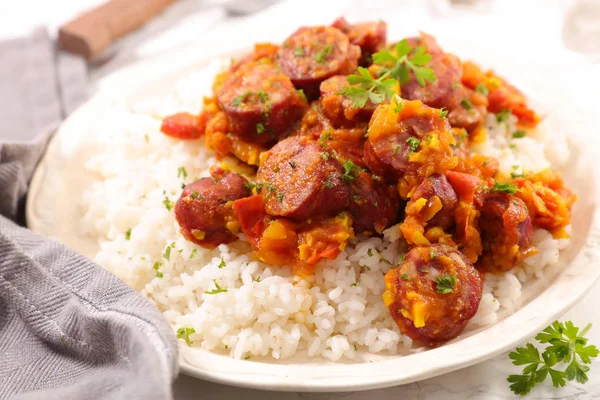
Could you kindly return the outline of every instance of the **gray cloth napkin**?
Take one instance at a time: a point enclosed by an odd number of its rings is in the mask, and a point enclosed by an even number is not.
[[[57,52],[45,30],[38,30],[28,37],[0,43],[0,120],[4,122],[0,126],[0,399],[171,399],[171,383],[177,372],[177,345],[171,328],[158,310],[148,301],[106,270],[66,247],[37,235],[23,227],[25,198],[28,184],[55,125],[85,97],[86,67],[82,60]]]

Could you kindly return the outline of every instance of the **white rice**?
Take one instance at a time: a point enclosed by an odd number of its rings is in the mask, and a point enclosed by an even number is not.
[[[385,230],[383,238],[362,238],[356,240],[335,260],[321,263],[311,281],[296,279],[289,268],[272,267],[251,259],[250,245],[244,240],[209,251],[186,241],[180,234],[173,213],[164,206],[180,197],[181,185],[208,174],[208,168],[217,162],[203,147],[203,141],[193,142],[172,140],[159,132],[160,117],[178,111],[199,109],[201,101],[197,88],[201,87],[205,78],[191,76],[178,86],[176,96],[151,98],[133,106],[118,103],[82,144],[94,153],[85,166],[96,178],[81,198],[81,233],[98,241],[99,247],[95,260],[153,301],[176,330],[181,327],[194,328],[195,332],[189,337],[195,347],[225,353],[237,359],[258,356],[284,359],[300,354],[332,360],[363,360],[370,354],[387,355],[410,352],[412,340],[400,333],[381,297],[384,290],[383,274],[398,260],[400,235],[398,225]],[[520,305],[523,285],[543,277],[544,269],[558,260],[558,251],[568,245],[569,240],[555,240],[544,229],[534,232],[534,243],[541,253],[526,260],[524,264],[501,276],[487,274],[482,300],[478,312],[467,329],[492,324],[504,313],[514,312]],[[475,147],[475,151],[498,158],[503,171],[540,170],[551,166],[545,155],[548,150],[543,130],[531,133],[537,138],[509,139],[515,123],[498,124],[492,115],[488,120],[488,141]],[[179,167],[184,167],[187,174],[185,179]],[[217,291],[216,284],[225,291]]]

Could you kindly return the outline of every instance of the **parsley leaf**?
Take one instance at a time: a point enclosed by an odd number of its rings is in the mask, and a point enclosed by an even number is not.
[[[265,127],[263,123],[257,123],[256,126],[256,130],[257,134],[260,134],[264,132],[265,131]]]
[[[182,327],[177,330],[177,338],[179,339],[183,339],[189,347],[193,342],[189,339],[189,335],[196,333],[194,328]]]
[[[507,122],[510,117],[512,114],[510,109],[503,109],[496,114],[496,119],[498,123]]]
[[[439,117],[440,119],[443,118],[447,117],[449,111],[447,109],[443,108],[441,108],[439,113]]]
[[[350,160],[346,160],[343,165],[343,166],[345,170],[344,174],[341,177],[341,179],[349,183],[352,183],[359,173],[363,171],[363,169],[359,167],[351,161]]]
[[[512,138],[516,139],[517,138],[522,138],[526,136],[526,132],[523,130],[518,130],[514,132],[513,131]]]
[[[416,152],[418,149],[420,145],[420,140],[414,137],[409,137],[406,141],[409,147],[412,152]]]
[[[294,50],[294,54],[296,57],[300,57],[305,55],[305,53],[303,47],[298,47]]]
[[[509,183],[500,183],[496,181],[494,181],[494,185],[493,186],[490,190],[490,192],[496,191],[505,193],[510,194],[514,194],[519,191],[518,187],[516,185]]]
[[[251,95],[252,93],[251,91],[247,91],[241,95],[234,97],[231,104],[233,107],[237,107],[244,102],[247,98],[247,97]]]
[[[373,63],[381,66],[378,78],[373,77],[365,67],[358,67],[358,74],[348,75],[347,80],[350,85],[342,89],[342,93],[351,98],[353,107],[363,108],[368,100],[376,104],[382,103],[387,99],[391,99],[395,92],[394,88],[397,83],[403,84],[409,82],[411,70],[416,80],[420,86],[424,87],[426,83],[435,81],[436,77],[432,69],[427,67],[431,59],[431,55],[426,52],[424,47],[412,48],[405,39],[395,45],[395,55],[389,50],[385,49],[373,54]]]
[[[247,189],[250,190],[254,189],[256,185],[254,183],[250,182],[246,182],[242,185]]]
[[[216,288],[210,291],[206,291],[203,293],[208,294],[215,294],[227,292],[229,290],[221,288],[217,282],[216,279],[213,279],[213,282]]]
[[[466,99],[462,99],[460,105],[467,110],[471,110],[473,107],[473,105],[470,100]]]
[[[324,48],[318,51],[314,58],[319,64],[324,64],[331,53],[333,49],[332,45],[331,44],[327,44]]]
[[[567,381],[575,380],[580,383],[584,383],[588,381],[587,373],[590,369],[586,364],[591,363],[592,359],[599,355],[598,349],[594,345],[587,346],[587,340],[584,336],[591,327],[590,323],[581,331],[570,321],[563,323],[555,321],[534,338],[542,344],[548,344],[541,356],[537,348],[532,343],[527,343],[525,347],[519,347],[508,355],[514,365],[525,365],[521,375],[509,375],[507,381],[511,383],[510,388],[515,394],[525,395],[531,391],[537,383],[542,383],[549,375],[553,384],[556,388],[565,386]],[[564,371],[553,368],[559,363],[568,364]]]
[[[475,87],[475,91],[485,96],[488,96],[488,90],[486,86],[482,83],[480,83]]]
[[[406,273],[404,273],[399,277],[404,280],[409,281],[411,280],[411,277]]]
[[[131,238],[131,234],[132,230],[131,228],[127,230],[125,234],[125,238],[128,242]]]
[[[218,268],[220,269],[225,267],[227,265],[222,256],[221,259],[221,260],[219,264],[218,263]]]
[[[436,280],[436,289],[438,293],[443,294],[448,294],[453,292],[456,282],[456,274],[451,275],[447,274],[439,276]]]
[[[178,172],[177,176],[178,178],[181,177],[184,179],[186,179],[188,175],[187,171],[186,171],[185,167],[182,166],[178,168]]]
[[[172,210],[174,206],[174,202],[170,200],[166,195],[163,201],[164,206],[166,207],[168,211],[170,211]]]

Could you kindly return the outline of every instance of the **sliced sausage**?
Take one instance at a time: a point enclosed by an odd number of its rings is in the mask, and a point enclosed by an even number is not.
[[[364,233],[371,234],[376,233],[381,234],[383,230],[392,225],[397,221],[400,205],[400,201],[398,192],[395,186],[383,183],[378,180],[374,180],[372,174],[365,172],[360,172],[352,184],[352,196],[349,207],[349,211],[353,219],[353,227],[356,233]]]
[[[295,121],[299,120],[308,107],[304,96],[296,91],[289,78],[278,69],[276,65],[268,61],[260,62],[251,62],[236,69],[223,83],[217,94],[218,103],[228,117],[232,133],[249,142],[263,144],[271,144],[287,134],[290,127]]]
[[[376,110],[371,120],[368,133],[368,137],[364,147],[365,162],[374,173],[384,178],[388,182],[393,183],[401,179],[409,167],[409,156],[419,147],[422,140],[427,140],[427,136],[435,130],[440,135],[451,135],[451,129],[446,119],[439,117],[439,111],[425,106],[420,101],[414,102],[405,102],[401,111],[397,113],[388,105],[380,105]]]
[[[320,86],[320,91],[321,95],[320,100],[324,114],[337,126],[347,125],[349,121],[359,121],[368,122],[372,115],[376,107],[369,99],[363,108],[356,108],[352,106],[352,100],[341,92],[345,87],[349,87],[347,76],[337,75],[322,82]]]
[[[439,345],[458,336],[477,311],[482,294],[483,282],[481,276],[466,257],[453,247],[443,244],[413,248],[404,260],[397,268],[389,270],[385,276],[386,288],[384,300],[401,332],[421,343],[431,346]]]
[[[532,235],[533,231],[532,222],[525,204],[522,200],[514,196],[500,192],[491,192],[486,198],[480,210],[479,224],[482,238],[483,252],[477,263],[478,267],[493,271],[506,271],[511,269],[520,261],[536,251],[532,244]]]
[[[232,201],[252,195],[250,191],[246,186],[248,182],[245,178],[237,174],[231,173],[218,169],[211,172],[212,178],[202,178],[186,186],[176,204],[174,209],[176,218],[182,234],[186,239],[203,247],[213,248],[223,243],[228,243],[237,240],[237,225],[232,207]]]
[[[360,23],[356,24],[349,24],[344,17],[340,17],[331,25],[344,33],[349,37],[351,43],[357,45],[361,48],[361,57],[359,63],[362,66],[368,66],[372,61],[371,56],[385,47],[387,35],[387,25],[384,21]]]
[[[262,156],[256,179],[265,200],[265,209],[268,215],[286,217],[292,219],[301,220],[317,216],[327,216],[335,214],[347,207],[350,196],[350,188],[347,180],[343,179],[344,169],[338,162],[331,151],[306,137],[290,137],[280,142]]]
[[[362,168],[366,168],[363,149],[366,140],[365,136],[368,126],[368,122],[359,122],[347,123],[342,127],[335,127],[330,119],[325,115],[320,102],[313,102],[309,110],[302,119],[301,122],[291,134],[293,136],[305,136],[317,141],[322,145],[336,152],[339,160],[345,161],[349,160]]]
[[[431,107],[438,108],[454,109],[461,102],[460,84],[462,71],[460,62],[458,58],[450,54],[444,53],[437,43],[434,37],[423,32],[420,37],[408,38],[409,45],[416,48],[421,46],[425,47],[426,51],[432,56],[431,60],[427,66],[432,69],[437,79],[432,82],[426,82],[426,86],[421,86],[412,73],[409,81],[401,86],[402,93],[402,97],[411,100],[420,100]]]
[[[350,43],[348,37],[336,28],[323,26],[303,27],[299,29],[287,39],[286,39],[276,55],[277,61],[283,72],[289,76],[296,87],[302,89],[310,99],[318,96],[320,82],[330,77],[339,74],[348,74],[356,69],[361,52],[359,47]]]
[[[487,97],[470,89],[463,87],[460,88],[461,98],[461,102],[452,109],[448,115],[448,119],[452,127],[464,128],[468,133],[472,133],[478,128],[483,126],[487,112],[487,108],[488,102]]]
[[[452,225],[454,221],[454,211],[458,202],[456,193],[448,181],[445,175],[439,174],[435,174],[426,178],[415,190],[411,197],[409,204],[417,202],[422,198],[426,199],[427,203],[420,210],[420,215],[433,215],[426,219],[428,226],[438,226],[445,230]],[[433,199],[437,196],[437,200]]]

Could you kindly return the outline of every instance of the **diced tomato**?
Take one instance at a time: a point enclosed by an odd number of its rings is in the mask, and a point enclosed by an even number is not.
[[[249,197],[237,200],[232,204],[241,226],[242,231],[246,236],[248,240],[256,250],[258,248],[265,224],[264,220],[266,215],[264,209],[264,201],[261,195],[256,195]]]
[[[483,180],[476,176],[458,172],[452,171],[448,171],[446,175],[449,181],[458,195],[461,201],[468,203],[472,203],[474,199],[478,187],[485,182]]]
[[[199,139],[204,134],[205,128],[205,122],[203,117],[184,112],[181,112],[164,118],[161,127],[161,132],[169,136],[180,139],[189,140]]]

